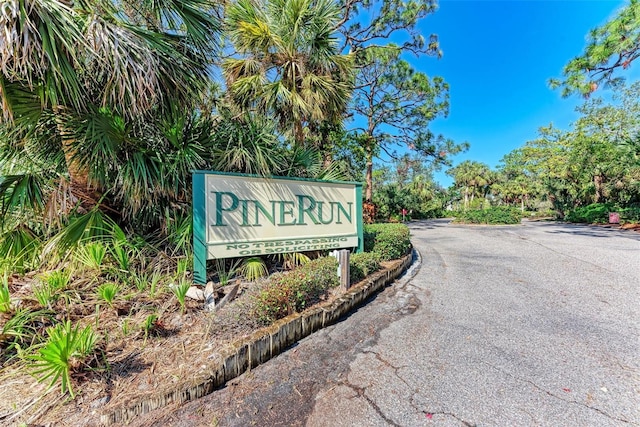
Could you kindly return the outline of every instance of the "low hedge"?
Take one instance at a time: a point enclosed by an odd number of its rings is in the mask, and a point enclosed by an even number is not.
[[[597,203],[575,208],[570,211],[565,215],[565,219],[567,222],[580,223],[608,223],[609,217],[609,212],[616,211],[613,205]]]
[[[620,210],[621,220],[625,222],[638,223],[640,223],[640,207],[628,207],[630,208],[625,208]]]
[[[337,275],[338,261],[332,257],[324,257],[309,262],[291,271],[273,274],[270,278],[268,283],[256,296],[253,307],[253,313],[260,323],[269,324],[276,320],[284,317],[295,312],[299,312],[318,302],[326,295],[328,290],[339,285],[339,279]],[[352,284],[362,280],[368,275],[380,269],[380,260],[379,255],[372,253],[361,253],[350,255],[350,280]]]
[[[369,224],[364,226],[364,251],[373,253],[378,255],[382,261],[386,261],[400,258],[409,252],[411,245],[409,228],[404,224],[388,223],[390,224]]]
[[[339,285],[337,274],[338,262],[334,257],[322,257],[304,264],[291,271],[273,274],[266,285],[260,290],[253,303],[253,314],[260,322],[268,324],[295,312],[299,312],[321,300],[326,295],[328,290]],[[411,247],[409,228],[403,224],[375,224],[364,226],[364,253],[354,254],[350,256],[350,280],[352,284],[362,280],[368,275],[380,269],[380,262],[399,258],[406,254]]]
[[[380,263],[380,257],[378,254],[369,252],[364,252],[362,253],[352,254],[350,258],[350,281],[352,284],[361,281],[367,276],[379,270],[381,266]]]
[[[299,312],[318,302],[323,295],[330,289],[339,285],[337,274],[338,261],[332,257],[324,257],[316,259],[287,272],[273,274],[270,278],[268,283],[258,294],[254,302],[253,313],[260,322],[267,324],[295,312]]]
[[[512,207],[503,206],[499,206],[486,209],[461,211],[456,214],[456,222],[474,224],[519,224],[522,219],[522,213],[520,209]]]
[[[619,212],[621,222],[631,222],[633,223],[640,222],[640,207],[634,207],[621,208],[613,204],[605,203],[597,203],[573,209],[566,214],[565,219],[566,221],[576,223],[609,223],[609,212]]]

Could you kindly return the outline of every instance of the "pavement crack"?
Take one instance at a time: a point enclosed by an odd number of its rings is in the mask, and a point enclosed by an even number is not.
[[[342,386],[343,385],[351,389],[357,393],[358,397],[362,397],[366,400],[370,407],[372,407],[379,416],[388,424],[395,427],[402,427],[396,423],[391,419],[387,416],[385,414],[379,406],[370,397],[366,395],[366,389],[362,387],[359,387],[348,382],[342,382]]]
[[[380,354],[371,350],[367,350],[362,352],[364,354],[372,354],[379,362],[388,367],[392,370],[395,376],[403,383],[408,387],[411,388],[410,384],[406,382],[406,380],[400,376],[398,371],[403,368],[407,367],[406,365],[400,366],[396,366],[391,363],[387,360],[383,358]]]
[[[613,420],[629,424],[635,424],[626,419],[617,417],[610,414],[596,407],[591,406],[582,402],[575,400],[566,399],[543,388],[532,381],[515,375],[502,369],[483,361],[480,361],[484,364],[495,370],[504,374],[518,381],[526,383],[543,393],[549,396],[567,403],[578,405],[598,413],[612,420]]]
[[[467,427],[476,427],[477,425],[473,423],[467,421],[452,413],[448,412],[437,412],[423,411],[424,414],[428,416],[429,415],[440,415],[452,417],[463,425]]]

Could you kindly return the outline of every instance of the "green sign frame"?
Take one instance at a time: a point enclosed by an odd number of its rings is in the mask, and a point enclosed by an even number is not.
[[[358,253],[363,251],[363,227],[362,182],[331,181],[284,177],[263,177],[255,175],[206,171],[193,171],[192,176],[193,228],[194,283],[205,284],[207,275],[206,264],[208,259],[271,254],[343,248],[355,248]]]

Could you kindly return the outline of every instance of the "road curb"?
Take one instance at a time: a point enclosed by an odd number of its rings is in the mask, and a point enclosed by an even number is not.
[[[406,284],[416,273],[421,262],[420,254],[414,249],[389,268],[375,273],[368,278],[355,285],[335,300],[317,305],[301,313],[295,313],[255,332],[250,336],[231,344],[221,351],[214,361],[209,363],[209,368],[206,373],[175,385],[169,390],[142,397],[131,403],[103,412],[99,418],[102,425],[126,424],[136,417],[171,404],[181,404],[208,395],[231,380],[286,351],[290,346],[320,329],[334,324],[373,295],[403,275],[402,284]]]

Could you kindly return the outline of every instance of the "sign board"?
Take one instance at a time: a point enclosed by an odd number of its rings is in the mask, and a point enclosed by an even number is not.
[[[362,187],[360,183],[283,178],[266,178],[249,175],[196,171],[193,176],[194,279],[196,283],[206,283],[206,259],[253,256],[343,248],[357,248],[361,252],[363,243],[362,206]]]
[[[620,222],[620,217],[618,212],[610,212],[609,215],[609,223],[612,224],[619,224]]]

